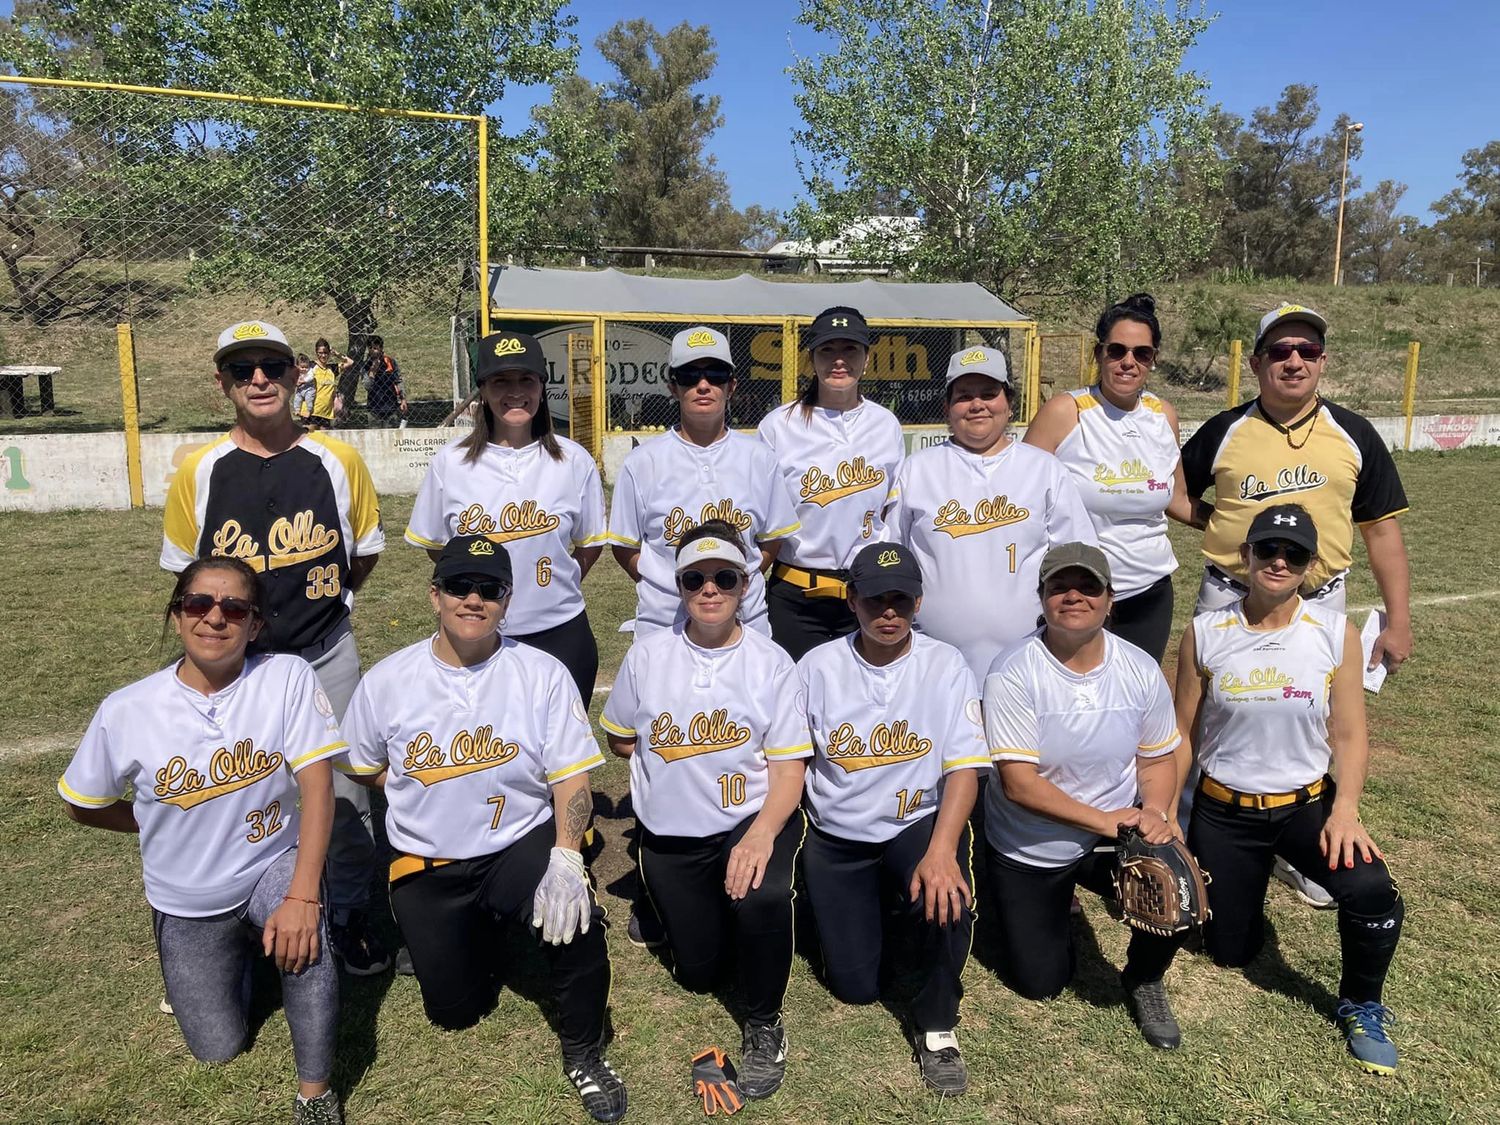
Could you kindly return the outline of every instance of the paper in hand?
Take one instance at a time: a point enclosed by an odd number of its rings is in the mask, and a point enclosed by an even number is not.
[[[1379,693],[1388,673],[1384,659],[1371,670],[1369,664],[1375,642],[1379,635],[1386,628],[1387,616],[1383,610],[1371,610],[1360,633],[1362,654],[1364,663],[1363,682],[1365,690],[1372,693]]]

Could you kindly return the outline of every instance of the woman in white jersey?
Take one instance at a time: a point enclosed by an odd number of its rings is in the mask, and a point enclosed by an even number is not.
[[[626,1087],[603,1055],[610,972],[603,922],[579,849],[593,807],[588,773],[603,764],[580,696],[564,665],[550,655],[501,635],[498,625],[510,608],[513,572],[506,548],[481,535],[451,538],[439,554],[428,595],[437,618],[437,633],[378,662],[361,681],[346,713],[350,769],[366,784],[383,789],[388,803],[387,831],[395,855],[390,868],[390,902],[420,986],[427,1017],[444,1030],[474,1025],[495,1003],[494,922],[528,927],[544,945],[552,975],[565,1074],[595,1121],[616,1121],[627,1112]]]
[[[576,443],[555,434],[546,396],[547,365],[539,343],[527,334],[499,331],[479,341],[475,374],[481,403],[472,432],[439,450],[428,465],[404,537],[433,556],[454,536],[479,534],[506,546],[517,579],[516,599],[504,623],[506,636],[554,655],[566,665],[583,700],[591,699],[597,675],[598,651],[585,608],[580,584],[601,553],[605,539],[605,507],[599,472],[590,454]]]
[[[183,659],[105,698],[57,787],[73,820],[86,825],[139,835],[146,891],[168,999],[192,1055],[204,1062],[226,1062],[249,1043],[250,951],[258,947],[277,964],[299,1080],[293,1122],[341,1122],[338,1098],[330,1088],[338,1012],[338,972],[330,955],[321,892],[324,862],[333,818],[332,763],[345,749],[329,703],[308,663],[286,654],[245,655],[262,624],[261,586],[243,561],[213,557],[193,561],[178,574],[166,618],[183,643]]]
[[[1098,319],[1094,357],[1099,376],[1096,385],[1054,396],[1042,406],[1026,431],[1025,443],[1055,454],[1072,475],[1093,521],[1101,548],[1109,560],[1117,593],[1107,628],[1151,654],[1160,664],[1171,635],[1173,596],[1171,575],[1178,565],[1167,537],[1167,514],[1186,521],[1190,506],[1183,484],[1177,411],[1145,387],[1160,348],[1161,334],[1152,296],[1139,292],[1110,307]]]
[[[911,1004],[910,1021],[915,1057],[926,1085],[944,1094],[963,1093],[968,1077],[955,1034],[962,992],[961,975],[971,943],[973,912],[972,848],[968,819],[978,793],[978,771],[988,769],[975,682],[961,654],[951,646],[911,630],[922,596],[922,575],[913,553],[898,544],[871,544],[854,556],[849,572],[849,605],[859,632],[816,647],[799,662],[815,754],[807,780],[807,807],[812,826],[803,853],[804,876],[820,938],[827,981],[834,994],[847,1003],[868,1004],[878,1000],[885,910],[881,887],[892,890],[921,937],[918,961],[926,975]]]
[[[1212,916],[1204,931],[1205,950],[1221,965],[1244,966],[1258,953],[1264,938],[1264,902],[1273,862],[1278,857],[1318,880],[1338,904],[1343,976],[1335,1016],[1360,1067],[1387,1075],[1397,1067],[1397,1050],[1384,1030],[1392,1017],[1382,1002],[1383,985],[1399,939],[1406,909],[1379,850],[1358,816],[1369,758],[1359,634],[1344,614],[1300,597],[1298,591],[1319,546],[1316,527],[1305,508],[1282,504],[1256,514],[1240,552],[1249,577],[1247,595],[1230,608],[1199,614],[1183,635],[1177,677],[1177,716],[1202,768],[1191,813],[1188,844],[1214,878],[1208,890]]]
[[[1108,897],[1114,862],[1113,844],[1121,827],[1135,826],[1149,842],[1163,842],[1180,834],[1174,815],[1180,785],[1174,751],[1181,744],[1169,689],[1159,666],[1147,653],[1103,629],[1112,604],[1110,564],[1098,546],[1072,542],[1049,550],[1039,569],[1044,626],[1000,658],[983,686],[983,712],[989,752],[998,767],[999,781],[986,786],[985,825],[990,876],[999,904],[1001,970],[1011,987],[1030,999],[1057,996],[1072,977],[1076,963],[1069,909],[1078,885]],[[1177,1048],[1181,1037],[1161,980],[1177,948],[1175,940],[1132,929],[1122,979],[1136,1023],[1146,1041],[1159,1048]]]
[[[848,605],[844,582],[851,559],[864,544],[884,539],[882,515],[904,456],[904,440],[899,421],[889,410],[861,396],[859,383],[869,356],[870,334],[864,318],[857,309],[837,305],[816,316],[806,337],[814,374],[797,401],[772,410],[759,425],[759,437],[775,451],[786,486],[795,503],[800,529],[787,539],[772,569],[767,596],[772,637],[797,660],[815,645],[856,632],[858,624]]]
[[[1035,630],[1038,612],[1037,575],[1041,557],[1051,545],[1072,541],[1096,542],[1094,527],[1071,476],[1052,455],[1014,441],[1007,432],[1016,401],[1004,355],[992,348],[974,347],[952,355],[946,375],[946,417],[951,433],[948,441],[913,454],[898,472],[895,499],[885,515],[891,538],[909,545],[918,557],[927,592],[916,622],[919,629],[958,648],[981,684],[996,656]]]
[[[614,556],[636,584],[638,600],[634,629],[637,640],[684,620],[674,576],[675,551],[687,531],[711,518],[729,522],[756,552],[740,616],[745,626],[768,634],[763,574],[799,525],[773,452],[758,439],[726,428],[727,407],[736,386],[729,340],[721,333],[700,325],[675,334],[670,351],[671,391],[680,408],[680,423],[668,432],[637,447],[625,459],[613,492],[608,535]]]
[[[638,640],[626,655],[601,718],[612,751],[630,760],[632,801],[640,825],[639,874],[663,924],[679,981],[694,992],[712,989],[733,967],[745,1005],[739,1091],[751,1099],[768,1097],[780,1087],[785,1071],[786,1037],[781,1010],[793,956],[792,884],[794,861],[806,828],[800,805],[806,761],[812,753],[803,694],[794,663],[774,641],[742,625],[738,617],[748,576],[756,567],[733,527],[711,520],[683,535],[674,569],[688,621]]]

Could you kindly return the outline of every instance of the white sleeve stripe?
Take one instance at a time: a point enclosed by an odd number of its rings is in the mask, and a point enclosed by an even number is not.
[[[334,752],[348,749],[347,742],[339,740],[292,759],[290,768],[295,772],[302,767]]]
[[[602,753],[596,752],[594,755],[578,763],[547,774],[546,778],[549,784],[564,780],[579,773],[604,764],[604,759]]]
[[[108,797],[92,797],[81,794],[68,785],[65,779],[60,777],[57,786],[60,795],[70,803],[86,807],[106,807],[124,799],[124,794]]]

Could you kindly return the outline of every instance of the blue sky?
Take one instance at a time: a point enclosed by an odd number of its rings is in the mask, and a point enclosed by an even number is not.
[[[1389,0],[1221,0],[1209,8],[1221,13],[1190,56],[1190,65],[1210,79],[1210,98],[1242,116],[1273,102],[1287,83],[1317,84],[1326,126],[1342,111],[1365,123],[1363,158],[1351,169],[1368,189],[1384,178],[1408,183],[1404,210],[1429,220],[1428,205],[1456,185],[1462,152],[1500,138],[1500,4],[1490,0],[1441,0],[1423,5]],[[583,50],[579,70],[594,81],[607,80],[608,72],[592,42],[617,20],[642,16],[663,29],[683,21],[709,25],[719,48],[719,65],[706,90],[720,95],[725,124],[711,144],[738,207],[754,203],[784,209],[796,199],[800,188],[790,143],[798,117],[785,69],[797,50],[816,51],[817,39],[795,25],[797,0],[694,3],[672,0],[572,0]],[[497,109],[520,124],[535,96],[520,90]]]

